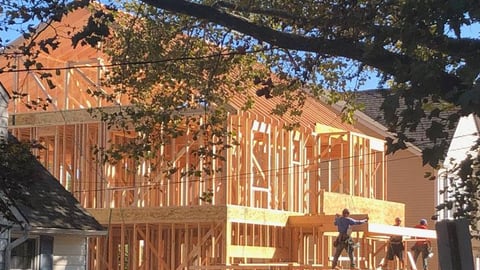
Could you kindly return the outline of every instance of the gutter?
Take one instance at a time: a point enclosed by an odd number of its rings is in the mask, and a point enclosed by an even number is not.
[[[91,230],[72,229],[64,228],[66,229],[52,228],[34,227],[29,229],[29,233],[32,234],[53,235],[75,235],[84,237],[88,237],[103,236],[107,235],[108,231],[109,230],[95,230],[89,229]]]

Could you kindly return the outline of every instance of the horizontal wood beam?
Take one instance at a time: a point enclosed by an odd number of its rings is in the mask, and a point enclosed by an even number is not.
[[[302,215],[301,213],[295,212],[266,209],[255,208],[238,206],[228,205],[228,221],[233,222],[251,224],[256,224],[274,226],[286,226],[288,221],[291,216]]]
[[[381,224],[393,224],[395,217],[399,217],[405,220],[405,205],[402,203],[387,201],[371,198],[367,198],[349,195],[350,194],[341,194],[333,192],[325,192],[323,204],[324,206],[324,214],[329,215],[333,215],[336,213],[340,213],[344,207],[349,209],[352,217],[355,214],[364,213],[368,214],[370,223]]]
[[[288,222],[288,227],[295,227],[310,228],[314,227],[319,230],[325,232],[336,232],[338,228],[334,225],[335,215],[306,215],[304,216],[290,216]],[[368,215],[364,214],[349,215],[351,217],[358,220],[364,219],[368,217]],[[354,231],[362,231],[365,229],[359,225],[354,227]]]
[[[223,220],[230,222],[234,222],[248,224],[254,224],[274,226],[286,226],[288,219],[291,215],[299,215],[299,213],[293,212],[274,210],[228,205],[229,206],[221,205],[216,206],[212,205],[203,205],[199,206],[194,206],[140,208],[87,209],[101,224],[106,225],[110,223],[115,224],[125,224],[148,223],[158,224],[191,223],[210,223]]]
[[[163,224],[208,223],[218,222],[222,220],[226,220],[226,206],[204,206],[193,206],[189,207],[185,206],[179,207],[138,208],[128,208],[96,209],[87,209],[102,225],[115,224],[135,224],[142,223]]]
[[[353,231],[365,232],[367,236],[390,236],[395,235],[407,237],[418,237],[432,239],[436,239],[436,231],[434,230],[405,227],[371,223],[366,223],[361,225],[353,226]],[[288,226],[291,227],[310,228],[314,227],[319,230],[325,232],[337,232],[337,228],[334,224],[335,215],[312,215],[310,216],[291,216],[288,221]],[[350,217],[358,220],[366,218],[368,216],[360,214],[358,215],[351,215]]]
[[[70,124],[81,123],[100,122],[100,114],[94,110],[91,114],[87,109],[70,109],[72,110],[28,113],[10,113],[9,122],[9,127],[19,127],[26,126],[28,127],[42,125],[55,125],[67,123]],[[188,116],[205,114],[205,109],[192,109],[180,113],[181,115]],[[120,111],[119,107],[115,107],[102,107],[102,111],[108,113],[114,113]],[[126,106],[123,106],[124,109]]]
[[[228,252],[230,257],[245,258],[253,258],[274,259],[284,259],[289,257],[289,250],[286,248],[263,247],[253,246],[242,246],[232,245],[228,247],[229,251]]]
[[[62,111],[52,112],[26,113],[11,114],[9,120],[9,125],[11,128],[16,127],[21,127],[25,126],[29,127],[43,125],[56,125],[66,123],[71,124],[80,123],[95,122],[99,122],[99,119],[94,119],[87,110],[83,109],[77,110]]]
[[[368,236],[377,235],[386,235],[390,236],[394,235],[408,237],[418,237],[422,238],[435,239],[437,238],[435,230],[426,229],[422,229],[407,227],[396,226],[379,224],[368,224]]]

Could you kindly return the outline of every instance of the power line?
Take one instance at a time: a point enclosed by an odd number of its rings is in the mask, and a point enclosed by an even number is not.
[[[162,63],[175,62],[197,60],[220,57],[251,54],[273,50],[275,48],[261,48],[263,49],[251,50],[247,50],[240,52],[236,51],[232,52],[220,53],[215,53],[206,55],[194,56],[190,56],[171,58],[160,59],[158,60],[141,61],[123,62],[107,64],[89,65],[78,65],[63,67],[49,67],[35,68],[15,69],[11,69],[3,70],[3,73],[29,72],[36,71],[55,71],[75,69],[92,68],[106,68],[119,66],[142,65],[157,64]]]
[[[165,186],[177,184],[181,184],[198,182],[215,181],[215,182],[222,181],[228,181],[235,178],[241,177],[246,179],[254,175],[260,175],[264,173],[274,172],[275,177],[288,175],[290,174],[289,170],[296,167],[305,167],[319,164],[316,162],[314,163],[309,163],[293,165],[274,169],[263,170],[258,172],[250,172],[239,174],[224,176],[220,176],[212,177],[205,179],[194,179],[173,181],[165,180],[169,183],[158,183],[160,182],[149,184],[137,185],[112,187],[112,189],[119,188],[119,189],[132,188],[147,188],[152,187]],[[357,156],[321,161],[320,163],[338,162],[343,159],[349,159],[362,156],[358,155]],[[406,157],[402,158],[390,159],[386,162],[396,162],[405,160],[410,159],[418,158],[416,155],[411,157]],[[347,165],[349,166],[335,167],[330,167],[330,169],[347,169],[353,167],[358,167],[362,165]],[[102,189],[75,191],[75,193],[93,191],[104,191],[109,189],[107,188],[102,188]],[[319,168],[311,168],[313,169],[303,170],[302,173],[309,173],[318,171]],[[463,148],[452,149],[455,150],[469,149],[472,147],[461,147]],[[82,182],[85,183],[95,184],[98,182]],[[370,165],[372,164],[367,162],[362,164]],[[372,153],[368,155],[374,155],[379,153]],[[285,171],[280,174],[276,173],[281,171]],[[476,133],[472,134],[475,135]]]

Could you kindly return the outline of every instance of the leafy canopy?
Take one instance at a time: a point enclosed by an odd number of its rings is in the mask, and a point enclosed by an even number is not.
[[[476,37],[466,37],[462,30],[480,22],[480,2],[476,0],[441,1],[437,0],[379,0],[375,1],[349,0],[310,1],[262,0],[221,1],[148,0],[128,1],[121,0],[114,3],[103,2],[104,6],[94,5],[91,19],[82,31],[72,37],[73,45],[84,44],[96,45],[103,40],[113,63],[143,63],[116,66],[111,72],[108,83],[115,86],[116,92],[112,95],[90,92],[112,101],[120,95],[126,96],[137,108],[104,117],[113,125],[128,126],[122,121],[124,114],[137,121],[136,130],[146,134],[141,153],[151,150],[152,142],[166,143],[161,137],[166,134],[178,136],[180,121],[176,113],[183,109],[206,109],[206,104],[222,105],[237,92],[253,84],[263,86],[263,92],[256,92],[260,96],[281,96],[296,106],[278,106],[273,113],[292,113],[299,116],[302,96],[297,89],[307,89],[310,94],[328,97],[332,103],[345,99],[344,120],[351,120],[353,112],[362,106],[355,103],[355,90],[359,88],[372,76],[379,76],[379,87],[388,87],[394,94],[381,106],[389,129],[398,135],[389,141],[390,152],[405,148],[407,142],[415,142],[405,135],[405,131],[416,129],[422,118],[430,118],[432,125],[425,135],[436,144],[424,152],[424,163],[436,167],[444,157],[450,139],[445,131],[454,127],[459,117],[471,113],[479,115],[480,105],[480,89],[478,85],[480,70],[480,40]],[[47,0],[28,2],[1,0],[0,11],[3,15],[0,30],[28,24],[19,30],[27,40],[20,48],[21,53],[29,56],[26,67],[41,72],[42,64],[35,61],[36,50],[51,51],[58,45],[56,37],[46,40],[36,40],[38,32],[29,21],[42,22],[49,26],[72,10],[90,4],[86,0],[69,3]],[[227,131],[215,128],[224,114],[225,107],[217,106],[208,121],[193,117],[188,120],[220,137]],[[272,82],[266,70],[254,68],[257,60],[286,83]],[[236,80],[228,76],[233,70],[242,77]],[[203,153],[214,153],[207,149],[198,149]],[[449,117],[442,117],[442,111],[448,111]],[[252,105],[253,101],[247,100],[246,107]],[[475,193],[469,193],[470,198],[475,199]],[[0,67],[4,71],[12,67]],[[155,89],[160,85],[164,90]],[[224,144],[221,140],[213,143]]]

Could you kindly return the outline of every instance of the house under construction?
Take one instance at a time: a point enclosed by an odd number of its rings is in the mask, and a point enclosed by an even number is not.
[[[79,47],[74,49],[66,43],[50,55],[42,55],[44,66],[65,67],[54,79],[58,87],[52,90],[45,86],[34,72],[23,71],[0,74],[0,79],[8,90],[25,94],[33,100],[39,97],[52,100],[52,105],[44,111],[31,111],[16,102],[10,104],[9,130],[20,140],[36,140],[45,147],[36,153],[41,161],[99,222],[108,228],[108,236],[89,239],[88,256],[89,269],[316,269],[329,268],[336,231],[333,221],[334,215],[347,207],[356,218],[369,217],[369,223],[356,227],[353,236],[361,245],[354,252],[360,268],[373,269],[385,255],[385,243],[391,233],[412,236],[419,234],[413,229],[391,228],[390,224],[396,216],[404,217],[404,204],[388,201],[386,194],[388,186],[386,166],[385,143],[383,139],[367,136],[341,121],[340,117],[323,102],[312,98],[307,98],[299,128],[292,130],[284,129],[290,120],[271,115],[269,110],[275,105],[275,99],[258,98],[255,108],[243,112],[241,101],[232,100],[226,125],[238,143],[225,152],[223,161],[213,160],[211,166],[224,169],[210,176],[191,176],[179,170],[168,176],[145,177],[148,164],[139,164],[127,158],[116,164],[102,164],[91,149],[132,139],[121,131],[107,128],[106,124],[90,114],[86,109],[104,105],[86,93],[85,89],[98,86],[104,70],[102,54],[88,47]],[[185,136],[173,139],[170,144],[161,149],[163,155],[174,161],[173,165],[186,171],[191,164],[201,167],[202,160],[190,153],[202,140],[192,139],[194,127],[185,126]],[[90,14],[84,10],[79,10],[64,18],[72,25],[84,23]],[[426,230],[421,236],[435,238],[434,232]]]

